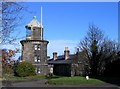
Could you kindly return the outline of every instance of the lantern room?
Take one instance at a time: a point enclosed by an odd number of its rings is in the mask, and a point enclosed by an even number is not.
[[[33,20],[25,26],[26,30],[26,40],[43,40],[43,25],[38,22],[36,18],[36,16],[34,16]]]

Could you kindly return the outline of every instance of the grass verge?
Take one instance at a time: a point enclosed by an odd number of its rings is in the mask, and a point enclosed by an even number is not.
[[[75,76],[77,77],[64,77],[52,78],[48,80],[49,85],[50,84],[57,85],[73,85],[86,84],[103,84],[104,82],[100,80],[91,78],[88,80],[85,79],[85,77],[81,77]]]

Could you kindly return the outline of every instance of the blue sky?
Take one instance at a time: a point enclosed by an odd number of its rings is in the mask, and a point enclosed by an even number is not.
[[[88,25],[91,23],[93,23],[103,30],[105,33],[105,35],[107,35],[112,39],[117,39],[118,21],[118,11],[117,2],[107,3],[103,2],[86,2],[68,3],[70,2],[64,3],[44,3],[38,2],[32,3],[34,2],[29,3],[27,1],[24,5],[28,6],[28,10],[32,11],[32,13],[24,13],[25,17],[26,17],[24,21],[25,24],[22,25],[24,25],[31,21],[33,17],[33,16],[37,16],[37,18],[40,22],[40,6],[44,7],[43,8],[43,24],[45,28],[44,29],[45,34],[44,35],[45,38],[51,40],[59,40],[63,39],[64,40],[78,40],[81,38],[83,38],[86,33],[86,32],[88,29]],[[22,30],[24,28],[23,26]]]
[[[43,11],[43,16],[44,34],[44,38],[49,41],[48,50],[48,55],[52,57],[52,52],[57,51],[59,56],[60,55],[63,54],[64,49],[67,45],[69,48],[71,53],[75,53],[75,49],[77,46],[80,40],[82,40],[86,34],[86,33],[88,30],[88,28],[89,24],[93,24],[92,23],[99,27],[104,33],[106,37],[107,35],[110,39],[115,40],[119,39],[118,38],[118,3],[116,2],[74,2],[76,3],[70,2],[72,3],[68,2],[46,2],[26,2],[22,4],[26,6],[27,6],[29,12],[27,12],[21,13],[24,15],[24,19],[20,22],[22,22],[22,25],[17,29],[21,30],[21,33],[18,35],[21,37],[25,36],[26,32],[24,26],[28,23],[33,19],[33,16],[36,16],[38,21],[40,21],[40,8],[42,5]]]

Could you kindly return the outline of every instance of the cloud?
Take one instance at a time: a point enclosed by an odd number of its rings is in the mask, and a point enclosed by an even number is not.
[[[73,53],[71,54],[75,53],[75,48],[76,48],[79,41],[75,40],[49,40],[48,49],[48,54],[51,58],[52,57],[52,53],[55,52],[59,53],[57,54],[60,55],[64,54],[65,47],[68,47],[70,51],[70,53]]]

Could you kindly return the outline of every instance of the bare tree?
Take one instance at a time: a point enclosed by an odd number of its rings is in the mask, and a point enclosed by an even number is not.
[[[119,48],[118,44],[113,41],[109,40],[105,38],[103,33],[98,27],[94,25],[90,25],[89,28],[89,30],[86,37],[85,37],[83,41],[80,41],[80,42],[79,46],[82,51],[83,53],[84,51],[84,58],[86,61],[86,63],[90,69],[89,68],[91,75],[95,76],[93,75],[97,75],[104,71],[105,67],[104,67],[106,63],[107,63],[116,59],[118,51],[119,51],[118,48]]]
[[[10,42],[16,39],[16,38],[15,34],[13,37],[12,35],[14,31],[15,33],[16,28],[20,23],[22,17],[21,12],[23,11],[24,7],[20,4],[16,2],[2,2],[1,4],[0,2],[0,7],[3,7],[1,8],[0,9],[1,13],[0,14],[1,21],[0,22],[2,22],[2,25],[0,29],[0,36],[1,34],[0,39],[0,43],[5,43]]]
[[[119,56],[118,54],[119,52],[120,46],[117,42],[106,39],[105,39],[101,45],[100,51],[98,55],[99,60],[98,69],[98,73],[103,74],[105,69],[107,69],[105,67],[106,65],[111,63],[117,60],[118,60]]]

